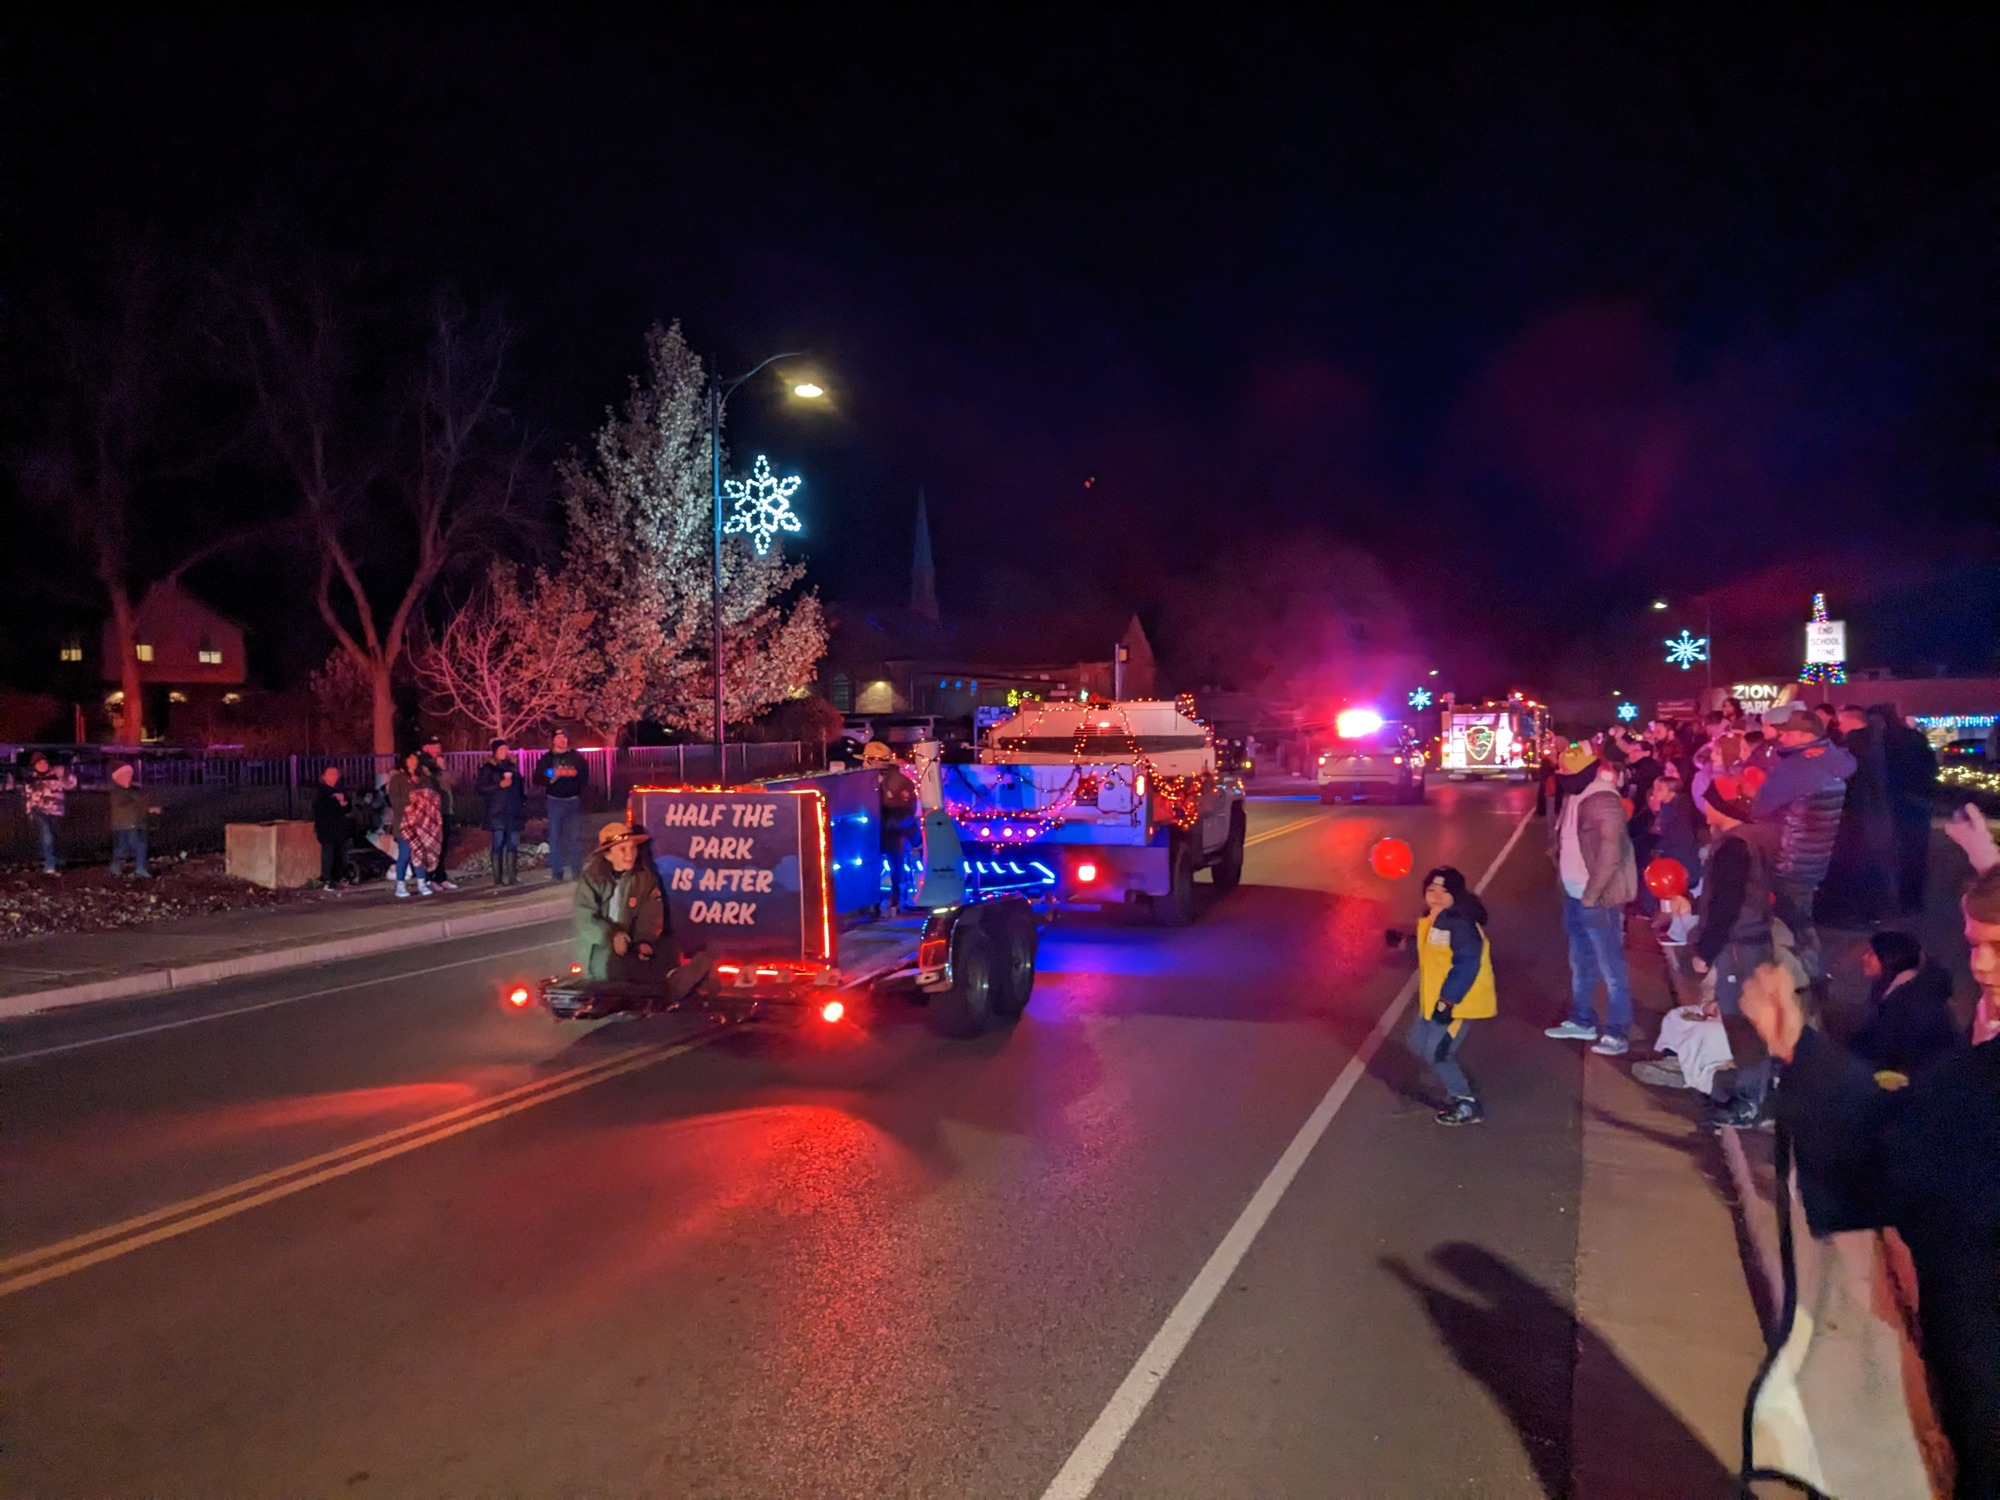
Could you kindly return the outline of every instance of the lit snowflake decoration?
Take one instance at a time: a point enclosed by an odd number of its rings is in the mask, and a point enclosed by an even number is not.
[[[1708,639],[1692,637],[1684,628],[1678,637],[1666,639],[1664,643],[1667,648],[1667,664],[1679,666],[1683,670],[1689,670],[1693,664],[1706,661],[1708,657]]]
[[[1636,720],[1639,711],[1637,705],[1629,701],[1620,702],[1616,710],[1617,717],[1622,721],[1629,723]]]
[[[1430,690],[1424,687],[1419,687],[1411,692],[1408,696],[1409,705],[1418,710],[1426,710],[1432,705],[1433,696]]]
[[[772,538],[779,532],[796,533],[802,531],[802,521],[789,505],[790,498],[800,487],[803,481],[797,476],[776,477],[772,472],[766,456],[758,455],[748,480],[724,480],[723,490],[734,504],[724,527],[725,534],[748,534],[760,556],[767,554]]]

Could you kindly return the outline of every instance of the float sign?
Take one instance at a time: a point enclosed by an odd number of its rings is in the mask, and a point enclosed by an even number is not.
[[[633,816],[652,837],[648,850],[659,873],[675,933],[685,953],[707,946],[727,955],[803,958],[808,938],[806,856],[817,831],[809,826],[819,807],[818,799],[794,794],[723,790],[664,791],[644,789],[633,792]]]

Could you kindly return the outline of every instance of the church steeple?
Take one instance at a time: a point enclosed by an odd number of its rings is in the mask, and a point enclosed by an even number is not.
[[[934,627],[941,623],[937,597],[931,540],[924,491],[920,488],[916,517],[910,606],[912,614],[927,621]]]

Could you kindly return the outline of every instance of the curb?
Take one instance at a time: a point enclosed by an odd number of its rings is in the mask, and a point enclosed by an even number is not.
[[[565,888],[502,907],[412,923],[376,931],[176,966],[138,971],[103,980],[0,997],[0,1021],[88,1003],[143,997],[242,977],[306,967],[467,937],[560,918],[574,903],[574,888]]]
[[[1784,1278],[1775,1222],[1772,1217],[1753,1211],[1757,1206],[1767,1206],[1757,1187],[1737,1130],[1734,1126],[1725,1126],[1717,1133],[1736,1195],[1739,1219],[1751,1251],[1763,1276],[1771,1315],[1776,1318],[1783,1305]]]

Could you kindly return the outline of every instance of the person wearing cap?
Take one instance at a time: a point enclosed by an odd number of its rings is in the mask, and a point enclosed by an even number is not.
[[[595,852],[584,861],[575,901],[576,961],[585,980],[664,980],[679,964],[680,954],[669,922],[663,888],[652,860],[644,857],[648,834],[620,822],[601,828]]]
[[[1614,742],[1607,741],[1600,752],[1587,744],[1574,744],[1564,751],[1559,764],[1562,776],[1583,781],[1579,789],[1564,799],[1552,831],[1552,847],[1563,889],[1563,916],[1571,975],[1571,1002],[1569,1017],[1545,1032],[1554,1039],[1592,1041],[1594,1051],[1610,1057],[1627,1053],[1633,1016],[1629,972],[1624,949],[1624,908],[1638,892],[1637,866],[1618,785],[1622,757]],[[1600,982],[1606,992],[1607,1012],[1601,1034],[1594,999]]]
[[[420,748],[440,802],[443,836],[440,842],[436,864],[428,873],[430,885],[436,890],[451,891],[458,887],[449,879],[445,864],[454,807],[454,792],[440,736],[432,734],[425,739]]]
[[[1796,701],[1773,710],[1766,718],[1766,732],[1775,735],[1776,750],[1764,767],[1764,778],[1753,794],[1752,820],[1776,826],[1780,837],[1773,889],[1774,914],[1791,932],[1797,955],[1812,985],[1823,986],[1827,980],[1814,917],[1814,898],[1830,867],[1846,794],[1846,783],[1857,767],[1852,754],[1827,740],[1818,715]]]
[[[1701,807],[1712,837],[1697,910],[1700,919],[1689,961],[1698,974],[1714,976],[1713,999],[1729,1040],[1734,1066],[1717,1074],[1710,1096],[1719,1113],[1710,1123],[1747,1127],[1757,1123],[1769,1084],[1770,1057],[1754,1027],[1743,1017],[1740,1002],[1744,981],[1761,966],[1775,960],[1771,903],[1779,841],[1772,826],[1750,822],[1750,804],[1733,777],[1716,777],[1706,789]]]

